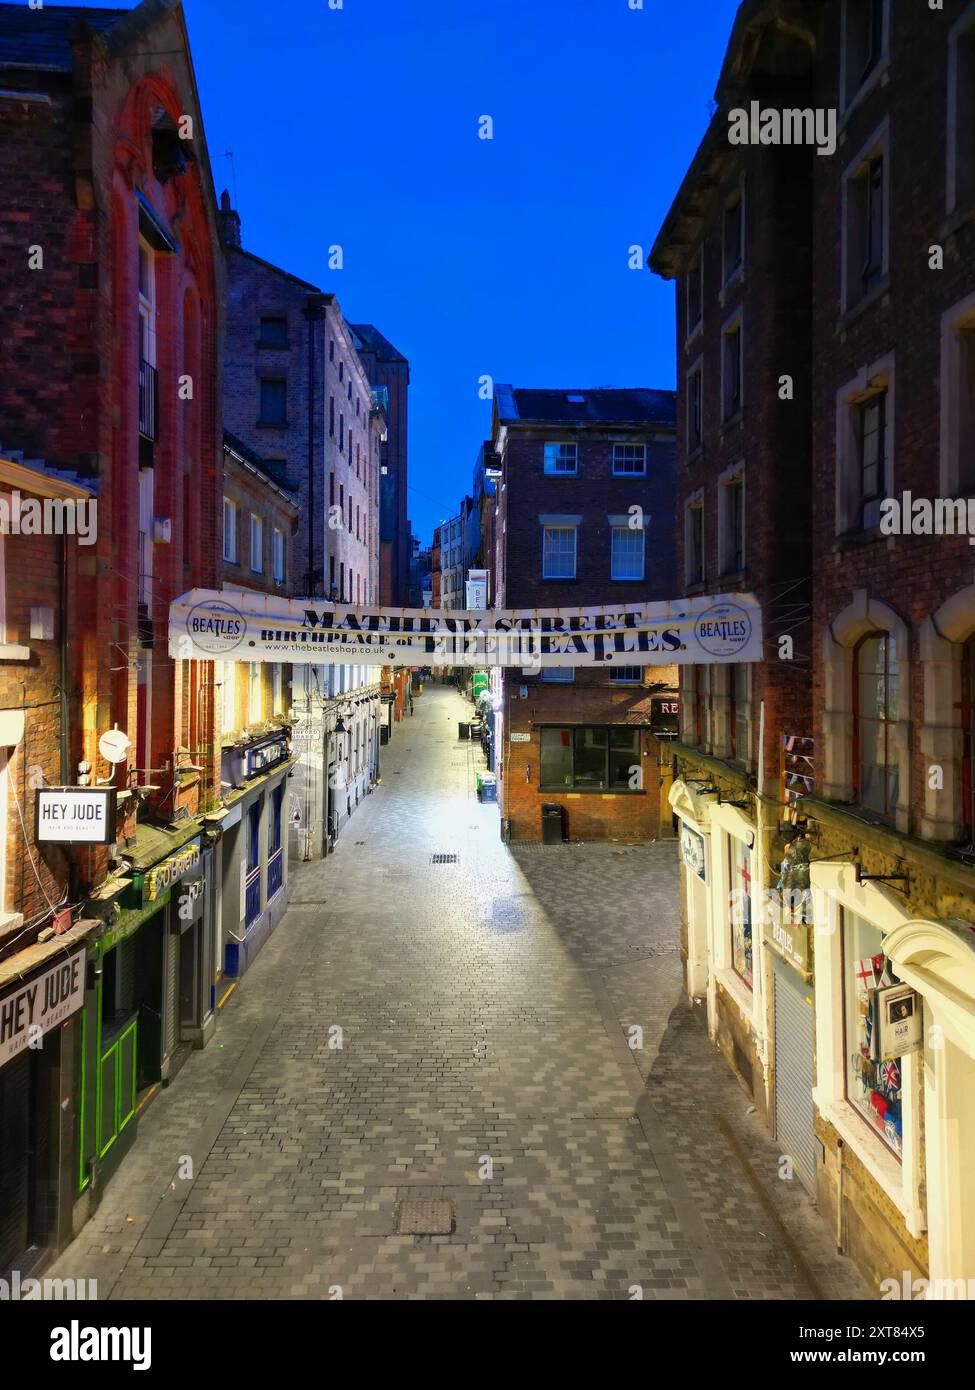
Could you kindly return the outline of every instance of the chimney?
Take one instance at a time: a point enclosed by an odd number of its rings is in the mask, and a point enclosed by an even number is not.
[[[219,232],[222,243],[226,246],[241,247],[240,216],[231,206],[229,191],[225,189],[222,193],[220,199],[220,208],[218,216]]]

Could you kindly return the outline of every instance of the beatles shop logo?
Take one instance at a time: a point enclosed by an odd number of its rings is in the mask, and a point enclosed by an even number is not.
[[[751,636],[752,624],[749,614],[741,607],[731,602],[712,606],[696,618],[694,631],[697,640],[706,652],[716,657],[732,657],[746,646]]]
[[[219,601],[192,607],[187,617],[187,631],[198,647],[212,656],[229,652],[240,644],[246,634],[246,623],[242,614],[229,603]]]

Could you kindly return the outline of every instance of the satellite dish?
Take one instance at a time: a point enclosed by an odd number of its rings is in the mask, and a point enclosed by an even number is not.
[[[101,735],[98,746],[101,756],[108,762],[114,765],[125,761],[131,742],[125,732],[118,729],[117,724],[113,729]]]

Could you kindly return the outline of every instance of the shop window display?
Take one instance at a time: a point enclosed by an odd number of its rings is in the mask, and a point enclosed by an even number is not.
[[[898,1157],[902,1155],[903,1141],[901,1077],[901,1058],[880,1061],[879,1030],[880,990],[900,982],[883,952],[882,932],[855,914],[843,912],[843,961],[845,1006],[846,1094],[849,1102]]]

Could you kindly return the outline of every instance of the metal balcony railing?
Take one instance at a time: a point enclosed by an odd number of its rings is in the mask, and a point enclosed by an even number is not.
[[[267,896],[269,901],[281,888],[283,881],[283,851],[279,849],[268,859],[267,872]]]
[[[158,437],[158,375],[155,367],[144,360],[140,360],[139,369],[139,433],[143,438],[155,442]]]
[[[249,928],[260,915],[261,907],[261,870],[259,866],[247,874],[245,881],[245,929]]]

